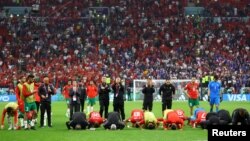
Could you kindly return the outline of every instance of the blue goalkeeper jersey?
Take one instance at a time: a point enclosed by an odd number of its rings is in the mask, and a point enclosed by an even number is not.
[[[208,88],[210,91],[210,97],[220,97],[221,83],[220,83],[216,81],[211,81],[210,83],[209,81]]]

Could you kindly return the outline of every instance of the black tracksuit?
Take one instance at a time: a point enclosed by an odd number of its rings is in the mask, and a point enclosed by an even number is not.
[[[229,125],[227,124],[231,123],[232,119],[230,115],[229,111],[222,109],[217,112],[217,113],[220,120],[220,125]]]
[[[109,101],[109,94],[111,90],[110,91],[110,86],[108,84],[104,83],[103,83],[99,86],[98,90],[99,88],[99,99],[100,107],[100,111],[99,111],[101,116],[103,117],[103,113],[104,111],[104,116],[106,119],[108,115]]]
[[[66,123],[67,128],[70,129],[71,129],[71,126],[74,130],[77,124],[81,125],[81,129],[86,129],[89,124],[86,119],[86,114],[82,112],[75,112],[72,116],[72,120],[67,122]]]
[[[143,87],[142,92],[144,95],[143,106],[143,110],[147,110],[152,111],[153,103],[153,94],[155,91],[155,89],[153,85],[151,86],[147,86],[147,85]]]
[[[159,94],[162,96],[162,110],[163,112],[166,108],[167,106],[167,109],[171,109],[172,107],[172,95],[176,94],[175,93],[175,87],[171,84],[166,84],[166,83],[162,85],[159,90]]]
[[[118,130],[119,129],[123,129],[125,126],[125,124],[121,121],[120,116],[121,115],[117,112],[111,112],[107,114],[109,115],[108,116],[107,120],[103,125],[105,129],[110,129],[112,124],[115,124]]]
[[[80,112],[80,91],[78,87],[76,91],[72,90],[74,89],[72,87],[69,91],[71,92],[69,92],[70,100],[70,121],[72,118],[73,113],[78,112]]]
[[[247,110],[243,108],[238,108],[234,110],[232,114],[232,125],[238,125],[236,124],[241,123],[241,125],[250,125],[250,118],[249,114]],[[240,114],[241,112],[242,114],[242,115]]]
[[[47,84],[43,84],[38,88],[38,92],[41,99],[41,103],[40,110],[41,108],[40,121],[40,125],[41,127],[44,126],[44,117],[45,111],[47,112],[48,126],[51,126],[51,95],[54,95],[55,93],[54,87],[50,84],[49,85]],[[47,98],[42,98],[42,96],[44,96]]]
[[[80,98],[79,96],[80,102],[80,108],[81,110],[79,111],[83,112],[84,110],[84,106],[87,95],[86,94],[86,87],[80,86],[79,88]]]
[[[119,84],[115,83],[112,87],[114,94],[113,104],[114,110],[115,111],[121,114],[122,120],[125,120],[124,102],[124,98],[125,90],[124,86],[120,83]]]

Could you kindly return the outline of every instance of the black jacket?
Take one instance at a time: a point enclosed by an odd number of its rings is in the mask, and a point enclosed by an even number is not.
[[[111,125],[114,124],[117,126],[117,129],[123,129],[125,126],[126,125],[122,122],[120,118],[120,114],[117,112],[110,112],[109,114],[108,112],[108,116],[107,120],[103,125],[105,129],[110,129]]]
[[[114,101],[113,99],[114,103],[119,102],[117,103],[124,102],[124,96],[125,90],[124,86],[120,83],[119,84],[115,83],[112,87],[114,94]]]
[[[41,102],[51,102],[51,95],[54,95],[56,93],[53,85],[52,84],[46,85],[48,84],[42,84],[38,89],[38,93],[41,99]],[[41,97],[42,95],[46,97],[45,99]],[[49,90],[50,88],[50,92]]]
[[[249,114],[247,110],[242,108],[238,108],[234,110],[232,114],[232,125],[237,125],[238,121],[239,123],[240,121],[241,125],[250,125],[250,118]],[[244,112],[243,113],[241,117],[240,112]]]
[[[69,130],[71,126],[74,130],[77,124],[81,125],[82,130],[83,129],[84,129],[88,128],[86,127],[89,126],[89,122],[88,124],[86,117],[86,114],[82,112],[76,112],[72,115],[72,119],[69,123],[69,128],[68,126]]]
[[[99,98],[100,102],[101,100],[105,101],[109,101],[109,94],[111,90],[110,91],[110,86],[108,84],[104,83],[103,82],[100,86],[99,84],[98,90],[99,88]]]
[[[168,84],[167,86],[167,84],[163,84],[163,86],[162,84],[159,90],[159,94],[162,95],[162,102],[168,100],[172,99],[172,95],[176,94],[175,93],[175,88],[172,84]]]
[[[232,119],[231,120],[231,116],[229,112],[229,111],[222,109],[217,112],[219,119],[225,123],[226,124],[227,124],[231,123]]]
[[[73,88],[70,88],[69,92],[70,100],[70,104],[80,104],[80,96],[81,96],[79,88],[78,87],[76,91],[73,90]]]
[[[144,101],[148,101],[152,102],[153,100],[153,94],[155,91],[155,89],[153,85],[151,86],[149,86],[145,85],[142,90],[142,92],[144,95]]]
[[[81,88],[80,86],[78,90],[80,94],[80,97],[79,97],[81,101],[86,99],[87,96],[86,91],[86,87],[81,86]]]

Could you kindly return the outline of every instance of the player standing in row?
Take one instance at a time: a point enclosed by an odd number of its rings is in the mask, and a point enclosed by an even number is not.
[[[67,106],[67,110],[65,115],[67,116],[65,117],[69,117],[70,115],[70,98],[69,94],[71,87],[72,89],[72,84],[71,80],[68,80],[68,84],[63,87],[63,89],[62,94],[63,94],[66,101]]]
[[[221,83],[218,82],[218,77],[216,74],[214,77],[214,81],[209,82],[208,87],[208,94],[210,105],[210,112],[214,112],[213,111],[214,104],[216,107],[216,112],[220,111],[219,110],[219,105],[222,97],[221,96]]]
[[[29,122],[30,122],[31,129],[35,130],[35,120],[37,116],[37,111],[36,111],[37,109],[35,101],[35,97],[34,94],[38,91],[35,91],[34,75],[30,74],[29,76],[28,74],[27,81],[24,83],[22,91],[24,97],[25,107],[25,108],[24,125],[26,130],[28,129],[28,121],[27,117],[30,112],[32,113],[32,118]]]
[[[96,101],[97,91],[98,91],[97,88],[92,80],[89,82],[89,84],[86,89],[86,91],[88,99],[87,114],[88,116],[92,111],[93,113],[94,107],[92,106],[94,106],[96,102],[94,101]]]
[[[24,116],[25,112],[24,107],[24,97],[22,93],[23,86],[26,80],[25,76],[22,76],[19,83],[17,85],[16,90],[15,88],[16,97],[19,109],[19,113],[18,117],[20,121],[20,126],[23,127],[24,125]]]
[[[195,77],[192,77],[192,81],[187,84],[184,89],[187,91],[186,94],[188,98],[188,102],[190,109],[190,115],[193,115],[193,108],[195,105],[198,109],[199,105],[199,94],[198,87],[199,89],[199,84],[194,81],[196,81]]]

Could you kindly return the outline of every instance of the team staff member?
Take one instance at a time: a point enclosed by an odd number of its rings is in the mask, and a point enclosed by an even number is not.
[[[43,80],[44,83],[39,87],[38,91],[39,95],[41,98],[41,105],[40,109],[41,107],[40,122],[40,127],[43,127],[44,125],[44,116],[46,110],[48,122],[48,127],[52,127],[51,124],[51,96],[55,94],[56,94],[56,93],[55,89],[53,85],[49,83],[49,77],[47,76],[45,76]]]
[[[75,112],[72,116],[72,120],[66,122],[66,125],[69,130],[72,128],[76,130],[81,130],[86,129],[89,125],[89,124],[86,118],[86,114],[82,112]]]
[[[167,108],[167,109],[171,109],[172,107],[172,96],[175,95],[175,87],[171,84],[169,79],[167,79],[163,85],[162,84],[159,90],[159,94],[161,95],[162,99],[162,114],[164,114],[164,110]]]
[[[10,130],[14,129],[14,130],[18,129],[18,104],[14,102],[11,102],[6,105],[5,106],[2,113],[1,125],[1,129],[4,129],[4,120],[7,113],[8,122],[9,126],[8,130]],[[14,126],[12,126],[11,117],[14,117]]]
[[[78,82],[74,81],[73,82],[72,88],[70,88],[70,94],[69,92],[70,100],[70,120],[72,120],[73,113],[76,112],[80,112],[80,93],[79,89],[77,85],[77,83]]]
[[[220,120],[220,124],[223,125],[227,125],[231,123],[232,121],[231,115],[230,114],[228,110],[222,109],[218,111],[217,114]]]
[[[125,126],[124,122],[121,121],[120,114],[117,112],[110,112],[108,115],[108,117],[104,124],[103,125],[105,129],[123,129]]]
[[[190,115],[194,114],[193,113],[193,108],[195,105],[197,109],[199,106],[199,94],[198,87],[199,89],[199,84],[195,82],[197,80],[193,77],[192,76],[192,81],[187,84],[184,89],[187,91],[186,94],[188,98],[188,102],[190,109]]]
[[[80,85],[79,83],[80,98],[80,109],[81,107],[80,111],[83,112],[84,112],[84,106],[87,95],[86,92],[86,87],[83,81]]]
[[[142,90],[142,92],[144,95],[143,105],[143,109],[144,111],[149,110],[147,111],[152,111],[153,103],[153,94],[155,91],[155,89],[153,85],[152,80],[153,79],[149,78],[147,79],[147,83]]]
[[[125,120],[124,102],[124,99],[125,89],[121,82],[121,80],[118,76],[118,78],[116,78],[115,85],[114,83],[112,87],[114,94],[114,98],[113,103],[114,111],[118,112],[118,114],[119,112],[122,118],[122,120]]]
[[[240,124],[241,125],[250,125],[250,118],[249,113],[246,109],[242,108],[238,108],[234,110],[232,114],[232,125],[238,125],[239,122]]]
[[[131,117],[125,121],[127,122],[125,123],[130,122],[132,123],[132,127],[139,127],[141,122],[142,122],[143,119],[144,121],[144,111],[140,109],[134,109],[131,113]]]
[[[221,83],[218,82],[218,77],[216,74],[214,77],[214,81],[209,82],[208,87],[208,95],[209,99],[208,99],[210,103],[210,112],[213,112],[213,108],[215,104],[216,107],[216,112],[220,111],[219,110],[220,98],[223,98],[220,95],[221,87]]]
[[[102,82],[100,86],[99,84],[99,99],[100,107],[100,111],[99,111],[101,116],[103,117],[103,113],[104,111],[104,116],[106,119],[108,115],[109,101],[109,94],[111,90],[110,91],[110,87],[106,82],[106,77],[102,77]]]
[[[29,113],[32,113],[32,116],[30,120],[29,118],[31,128],[29,129],[35,130],[35,120],[37,116],[37,111],[36,111],[37,109],[35,101],[35,96],[34,96],[37,91],[35,89],[34,76],[35,75],[31,74],[27,76],[27,81],[25,82],[23,86],[22,93],[24,97],[25,107],[25,111],[24,124],[26,131],[28,128],[28,119],[27,117]]]
[[[91,80],[89,84],[86,89],[86,91],[88,99],[87,114],[91,114],[89,113],[92,112],[94,109],[94,107],[93,107],[95,104],[96,99],[95,99],[97,95],[97,88],[92,80]]]

